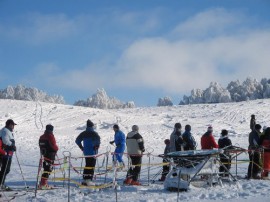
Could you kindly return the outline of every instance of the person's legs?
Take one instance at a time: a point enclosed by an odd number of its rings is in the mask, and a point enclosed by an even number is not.
[[[83,173],[83,179],[85,180],[90,179],[90,172],[91,162],[89,157],[86,157],[85,160],[85,167]]]
[[[52,164],[53,166],[53,161],[48,160],[44,160],[43,165],[43,173],[41,179],[40,185],[41,187],[44,186],[48,186],[48,180],[49,176],[53,169]]]
[[[89,178],[92,182],[94,174],[94,173],[96,162],[96,158],[91,157],[90,159],[89,157],[89,166],[92,168],[89,170],[90,178]]]
[[[136,165],[133,170],[133,175],[132,177],[133,181],[138,181],[139,173],[140,175],[141,167],[142,157],[140,156],[135,156],[132,164],[135,165]]]
[[[252,175],[254,167],[253,161],[254,155],[253,151],[249,151],[249,163],[247,177],[250,178],[252,177]]]
[[[253,173],[252,177],[254,178],[258,178],[260,176],[258,176],[260,172],[261,168],[260,170],[260,153],[258,152],[254,152],[254,156],[253,160],[254,158],[253,163],[254,161],[253,166],[253,171],[252,175]]]
[[[3,158],[2,160],[2,164],[0,174],[0,182],[1,186],[5,184],[6,175],[10,172],[11,163],[12,161],[12,157],[6,157],[8,158]]]

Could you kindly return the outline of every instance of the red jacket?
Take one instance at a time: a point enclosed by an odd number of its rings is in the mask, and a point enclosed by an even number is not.
[[[41,152],[43,156],[52,160],[56,159],[55,158],[56,153],[58,150],[58,146],[57,146],[55,138],[53,134],[49,132],[45,132],[41,137],[40,135],[39,144],[39,145]]]
[[[218,148],[218,145],[215,140],[212,134],[207,132],[201,137],[201,149],[209,149]]]
[[[1,137],[0,139],[0,155],[2,156],[6,155],[6,153],[3,149],[3,145]]]

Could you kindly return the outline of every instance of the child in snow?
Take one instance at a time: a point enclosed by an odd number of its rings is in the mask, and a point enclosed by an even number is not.
[[[168,164],[170,161],[169,159],[165,158],[164,157],[163,159],[163,164],[164,164],[163,166],[162,175],[160,179],[158,180],[161,181],[165,181],[166,176],[169,172],[170,168],[170,165]],[[165,139],[164,142],[166,146],[165,147],[164,152],[164,156],[166,157],[167,153],[171,152],[170,151],[170,141],[169,139]]]

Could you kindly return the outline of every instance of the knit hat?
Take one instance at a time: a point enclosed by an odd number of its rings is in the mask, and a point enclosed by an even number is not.
[[[185,126],[185,130],[187,131],[191,131],[191,126],[189,124]]]
[[[207,131],[208,132],[213,132],[213,127],[212,126],[208,126]]]
[[[49,125],[46,125],[46,131],[51,132],[53,132],[54,126],[51,125],[51,124],[47,124]]]
[[[170,140],[169,139],[165,139],[164,142],[166,145],[170,144]]]
[[[93,127],[94,125],[94,123],[90,120],[88,118],[87,123],[87,127]]]
[[[179,123],[175,123],[174,127],[177,129],[181,129],[181,124]]]
[[[132,127],[132,131],[137,132],[139,129],[140,128],[136,125],[133,125]]]
[[[224,129],[221,131],[221,135],[224,136],[228,135],[228,131]]]
[[[253,114],[252,113],[251,118],[255,118],[255,115]]]
[[[113,129],[119,130],[119,127],[116,123],[114,126],[113,124]]]
[[[262,128],[260,124],[256,124],[255,127],[256,130],[260,130]]]

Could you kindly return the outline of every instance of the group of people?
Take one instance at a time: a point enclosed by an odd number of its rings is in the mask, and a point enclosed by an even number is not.
[[[250,125],[251,133],[250,131],[248,142],[249,140],[249,145],[248,149],[250,164],[249,162],[247,178],[260,179],[268,179],[268,174],[270,171],[270,127],[265,127],[264,126],[263,131],[261,131],[262,127],[260,124],[256,124],[256,120],[255,115],[251,115]]]
[[[124,182],[125,184],[136,185],[140,185],[140,182],[138,180],[141,168],[142,155],[145,150],[144,145],[144,141],[142,137],[139,133],[139,128],[136,124],[132,126],[132,131],[127,134],[127,136],[121,131],[119,125],[116,124],[112,126],[115,133],[114,136],[114,140],[109,142],[111,145],[115,144],[115,150],[113,154],[113,165],[117,168],[124,168],[125,166],[124,162],[122,157],[126,147],[133,166],[130,167],[127,173],[127,176]],[[88,186],[93,185],[94,167],[95,169],[96,160],[95,156],[98,152],[100,144],[100,137],[94,129],[94,124],[91,120],[87,120],[86,129],[85,131],[79,134],[75,141],[76,143],[83,152],[85,159],[86,164],[83,173],[83,180],[82,185]]]
[[[114,135],[114,140],[108,143],[115,145],[115,150],[113,154],[113,164],[117,169],[126,167],[123,158],[123,154],[126,148],[132,165],[127,172],[127,175],[124,184],[133,185],[140,185],[139,178],[141,167],[143,153],[145,150],[143,137],[139,134],[139,126],[133,125],[130,132],[126,135],[121,131],[119,125],[113,125]],[[252,115],[250,120],[249,149],[248,147],[250,161],[247,178],[262,178],[267,177],[270,170],[270,127],[266,128],[261,132],[261,125],[256,124],[255,115]],[[100,137],[94,128],[94,124],[91,120],[87,120],[86,125],[86,130],[78,135],[75,142],[82,151],[85,159],[85,165],[83,173],[83,180],[82,185],[86,186],[93,185],[93,180],[96,161],[96,155],[100,146]],[[197,144],[191,132],[191,125],[186,125],[183,134],[181,123],[175,123],[173,132],[171,134],[169,139],[165,139],[165,148],[164,152],[165,156],[163,159],[164,164],[162,174],[160,181],[164,181],[170,169],[168,164],[169,160],[165,155],[170,152],[192,150],[196,150]],[[49,176],[52,171],[54,162],[58,149],[55,138],[53,133],[54,129],[54,125],[48,124],[44,132],[39,139],[39,144],[42,160],[43,173],[39,184],[39,188],[44,189],[49,189],[48,180]],[[1,189],[5,189],[9,188],[5,184],[6,175],[9,173],[13,155],[16,149],[13,131],[16,124],[12,119],[8,119],[5,126],[0,132],[0,168],[0,181]],[[217,144],[213,135],[213,130],[212,126],[208,126],[207,131],[201,136],[201,150],[218,148],[226,150],[232,148],[232,143],[228,136],[228,131],[223,129]],[[231,159],[230,154],[226,152],[220,155],[220,160],[222,164],[219,169],[221,175],[227,176],[231,166]],[[261,158],[262,162],[263,171],[261,176],[258,175],[261,171]],[[263,155],[260,154],[263,147]]]
[[[167,153],[172,152],[179,151],[196,150],[197,144],[191,132],[191,127],[189,124],[185,126],[185,130],[182,134],[182,125],[179,123],[175,123],[174,128],[174,130],[170,136],[170,139],[166,139],[164,142],[166,146],[164,152],[165,157]],[[229,149],[232,144],[232,143],[228,136],[228,131],[224,129],[221,132],[221,136],[218,141],[218,143],[216,143],[216,142],[213,135],[213,130],[212,126],[209,126],[206,132],[202,135],[201,140],[201,148],[202,150],[218,148],[227,148]],[[231,165],[231,160],[229,154],[221,154],[220,157],[220,161],[224,164],[220,166],[219,170],[222,176],[223,175],[228,175],[228,174],[225,169],[229,170]],[[169,165],[165,164],[163,167],[162,175],[159,181],[164,181],[170,169]],[[164,163],[169,162],[169,159],[165,158],[164,157],[163,161]],[[176,160],[175,163],[177,163]],[[225,165],[226,169],[224,167]]]

